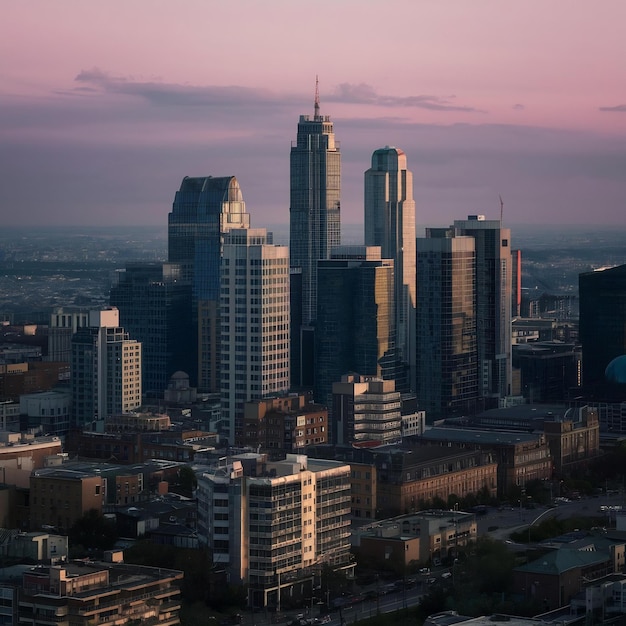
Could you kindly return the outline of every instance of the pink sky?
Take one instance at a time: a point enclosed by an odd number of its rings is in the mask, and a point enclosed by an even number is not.
[[[367,0],[230,0],[143,0],[91,3],[80,0],[5,1],[1,7],[0,26],[0,213],[3,223],[165,224],[174,194],[184,175],[237,175],[255,226],[288,221],[288,154],[300,113],[312,113],[315,76],[319,73],[322,111],[332,117],[343,156],[342,203],[345,222],[361,223],[363,175],[374,149],[387,144],[403,148],[414,173],[418,225],[443,224],[472,212],[499,215],[498,194],[503,195],[511,223],[623,223],[626,195],[626,98],[623,40],[626,1],[604,0],[600,3],[534,0],[512,3],[495,0],[389,0],[384,3]]]

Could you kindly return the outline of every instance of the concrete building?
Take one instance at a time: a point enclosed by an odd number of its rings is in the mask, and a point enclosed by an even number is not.
[[[127,413],[142,405],[142,345],[131,337],[119,324],[119,311],[112,306],[103,309],[89,311],[89,326],[80,328],[74,335],[72,341],[71,383],[72,401],[72,424],[79,427],[96,422],[116,413]]]
[[[379,247],[341,246],[333,249],[331,259],[318,262],[318,310],[315,328],[315,368],[314,397],[316,402],[331,407],[332,383],[340,382],[342,376],[353,372],[395,381],[397,377],[403,375],[397,356],[394,308],[394,280],[393,261],[381,259]]]
[[[78,307],[55,307],[50,316],[48,331],[48,354],[45,360],[55,362],[63,362],[70,363],[72,351],[72,337],[80,327],[85,327],[89,325],[89,310]]]
[[[459,548],[477,540],[477,522],[474,514],[455,510],[425,510],[418,512],[385,519],[357,528],[353,536],[353,544],[358,547],[361,557],[378,563],[381,568],[391,568],[402,575],[409,566],[430,565],[436,560],[454,558]]]
[[[396,340],[399,361],[405,365],[406,376],[397,379],[396,388],[404,393],[415,388],[415,306],[416,298],[415,203],[413,197],[413,174],[407,168],[406,154],[398,148],[388,146],[374,151],[371,162],[371,168],[365,172],[365,190],[364,194],[365,212],[365,246],[380,246],[382,258],[394,260],[394,293]]]
[[[191,384],[203,392],[220,393],[220,350],[219,346],[220,334],[219,306],[220,294],[220,266],[224,234],[231,228],[249,228],[250,222],[239,183],[235,176],[217,177],[185,177],[176,193],[172,209],[168,217],[168,262],[180,264],[182,271],[182,281],[192,285],[191,316],[194,336],[187,349],[198,365],[190,372]]]
[[[22,488],[28,488],[31,472],[45,467],[48,459],[62,453],[62,442],[58,436],[45,436],[37,437],[31,434],[15,432],[0,432],[0,468],[3,485],[12,485]]]
[[[120,563],[86,562],[81,561],[57,565],[32,567],[23,574],[19,596],[18,625],[34,626],[45,621],[61,626],[86,626],[96,623],[128,624],[135,623],[153,623],[162,626],[177,626],[180,622],[180,585],[184,575],[181,571]],[[117,554],[112,554],[111,559],[119,558]]]
[[[469,494],[483,493],[488,498],[495,497],[497,492],[497,478],[498,466],[494,455],[488,451],[476,450],[462,450],[455,448],[414,447],[409,449],[373,450],[373,460],[377,470],[377,517],[389,517],[417,511],[429,507],[437,500],[446,502],[451,494],[461,499]]]
[[[220,362],[221,380],[220,389],[223,419],[219,435],[231,443],[243,441],[244,409],[245,402],[287,392],[290,387],[290,311],[289,252],[286,246],[273,245],[271,234],[264,229],[233,229],[224,235],[223,255],[220,280],[221,289],[220,300]]]
[[[385,381],[379,378],[354,374],[341,376],[341,381],[332,384],[332,420],[333,442],[339,445],[349,443],[376,442],[380,444],[395,443],[402,439],[402,405],[400,392],[395,390],[395,382],[391,380]]]
[[[27,418],[28,428],[39,427],[44,433],[54,435],[64,435],[70,430],[71,408],[71,394],[69,390],[57,390],[30,394],[20,395],[19,408],[20,414]]]
[[[50,527],[67,532],[77,520],[90,510],[102,513],[105,496],[105,483],[102,477],[96,472],[87,472],[64,468],[53,467],[36,470],[30,475],[30,530],[38,530],[44,527]]]
[[[329,435],[328,411],[325,407],[313,403],[307,395],[290,394],[247,402],[244,406],[244,445],[262,452],[283,457],[285,454],[303,452],[307,446],[327,443]]]
[[[531,433],[486,429],[451,427],[433,427],[426,430],[420,438],[422,442],[433,444],[448,450],[453,447],[469,450],[479,450],[492,453],[497,466],[497,495],[504,498],[511,487],[523,488],[531,480],[550,480],[553,475],[553,465],[549,447],[546,437],[543,433]]]
[[[445,417],[474,411],[480,394],[479,385],[479,365],[477,341],[477,289],[475,239],[471,237],[450,237],[431,236],[417,239],[417,270],[416,351],[416,393],[420,407],[431,417]],[[434,235],[439,233],[427,230],[428,234]]]
[[[290,155],[290,267],[299,271],[298,280],[294,282],[294,287],[298,292],[293,301],[301,305],[300,310],[295,310],[292,331],[292,361],[300,367],[294,367],[294,385],[299,386],[313,381],[302,380],[312,372],[313,355],[311,338],[312,328],[311,324],[317,317],[317,261],[330,258],[331,249],[340,244],[341,231],[340,218],[341,160],[339,144],[335,140],[333,124],[329,116],[321,116],[318,86],[316,81],[316,87],[313,116],[301,115],[299,119],[296,142],[292,145]]]
[[[233,457],[225,464],[198,477],[198,537],[209,548],[214,562],[227,567],[231,582],[248,585],[248,605],[256,607],[274,606],[279,609],[285,598],[311,596],[314,578],[324,564],[351,576],[354,566],[350,558],[350,467],[340,462],[307,458],[303,455],[288,455],[283,461],[263,463],[258,455],[254,457],[254,477],[244,470],[246,460]]]

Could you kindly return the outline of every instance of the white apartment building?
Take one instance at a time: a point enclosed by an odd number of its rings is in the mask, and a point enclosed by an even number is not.
[[[130,338],[128,333],[119,326],[119,311],[114,307],[108,307],[103,309],[90,311],[89,326],[78,329],[72,340],[71,383],[73,423],[79,426],[117,414],[127,413],[141,406],[142,398],[142,344]]]
[[[287,246],[272,245],[272,235],[264,229],[242,229],[225,232],[221,265],[220,288],[220,321],[221,325],[220,346],[220,392],[222,408],[222,427],[219,433],[231,443],[243,441],[243,418],[245,402],[288,391],[290,384],[290,295],[289,252]]]
[[[198,533],[200,541],[208,547],[215,563],[223,563],[229,573],[231,583],[246,584],[249,590],[248,601],[251,607],[280,607],[285,598],[309,596],[323,564],[351,575],[354,567],[350,557],[350,466],[341,462],[308,458],[304,455],[288,454],[283,461],[263,463],[261,455],[244,455],[239,461],[236,456],[223,465],[198,477]],[[248,476],[244,470],[251,456],[258,457],[257,476]]]

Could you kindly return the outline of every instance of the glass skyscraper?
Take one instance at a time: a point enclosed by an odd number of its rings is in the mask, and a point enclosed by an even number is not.
[[[407,168],[406,154],[398,148],[388,146],[374,151],[370,169],[365,172],[365,246],[380,246],[382,258],[394,260],[394,280],[397,354],[399,359],[404,365],[404,376],[396,382],[398,390],[407,391],[415,386],[415,276],[415,203],[413,197],[413,175]]]
[[[290,266],[302,270],[302,325],[307,326],[315,319],[317,296],[317,260],[329,259],[332,246],[340,245],[340,188],[341,162],[339,146],[335,141],[333,125],[329,117],[320,115],[317,87],[313,119],[308,115],[301,115],[298,123],[297,140],[291,149],[290,160]]]
[[[190,282],[192,286],[192,315],[197,337],[190,348],[197,353],[198,371],[197,387],[202,391],[218,393],[220,389],[219,376],[219,312],[220,266],[224,233],[233,228],[249,228],[249,219],[238,181],[234,176],[222,177],[207,176],[195,178],[185,177],[175,197],[172,210],[168,217],[168,259],[170,263],[179,263],[182,267],[182,279]]]
[[[444,229],[427,229],[428,238],[417,238],[417,299],[416,326],[417,364],[416,392],[421,407],[434,417],[449,417],[473,411],[479,398],[476,304],[476,275],[475,240],[471,237],[447,237]]]

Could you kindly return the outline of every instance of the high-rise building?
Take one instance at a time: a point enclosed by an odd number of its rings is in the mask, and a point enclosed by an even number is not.
[[[231,228],[249,228],[249,219],[239,184],[235,176],[221,177],[208,176],[195,178],[185,177],[175,197],[172,210],[168,217],[168,262],[182,264],[182,279],[190,282],[192,286],[192,306],[193,326],[196,338],[188,348],[197,358],[197,381],[190,371],[192,386],[196,386],[202,391],[219,393],[219,291],[220,287],[219,268],[224,234]]]
[[[79,327],[88,325],[89,311],[90,310],[72,306],[73,307],[57,307],[53,309],[50,318],[48,334],[48,355],[45,361],[56,362],[65,362],[69,363],[71,359],[71,353],[72,337]]]
[[[414,388],[415,368],[415,282],[416,278],[415,259],[415,203],[413,199],[413,175],[407,168],[406,154],[400,149],[388,146],[374,151],[370,169],[365,172],[365,246],[380,246],[382,258],[394,260],[394,281],[397,353],[406,370],[406,377],[396,380],[396,387],[404,392]]]
[[[453,225],[455,236],[472,236],[475,241],[476,275],[476,296],[477,344],[479,363],[479,392],[487,407],[498,405],[498,399],[511,395],[512,366],[511,355],[512,338],[511,331],[512,276],[511,247],[511,229],[503,228],[500,220],[487,220],[481,215],[470,215],[467,220],[456,220]]]
[[[116,414],[127,413],[141,406],[142,400],[141,374],[142,368],[142,344],[130,338],[129,333],[119,325],[119,311],[112,306],[98,310],[89,311],[89,325],[78,329],[72,340],[71,379],[72,407],[72,421],[74,425],[80,427]]]
[[[473,237],[428,237],[417,239],[417,274],[416,345],[417,361],[416,393],[421,409],[425,410],[429,417],[443,417],[456,415],[473,409],[478,399],[478,360],[476,334],[476,312],[475,241]],[[427,234],[442,234],[438,230],[432,233],[427,229]]]
[[[272,244],[272,235],[264,229],[235,229],[225,232],[221,268],[221,292],[220,303],[221,337],[220,387],[223,421],[220,434],[232,443],[243,441],[244,404],[248,401],[288,391],[290,386],[290,292],[289,255],[287,247]]]
[[[117,272],[116,281],[110,291],[110,304],[119,309],[120,323],[131,336],[142,344],[142,387],[145,397],[162,398],[171,376],[178,371],[184,371],[190,376],[196,376],[197,362],[189,348],[195,339],[192,323],[191,298],[191,285],[181,279],[182,267],[178,264],[156,263],[128,263],[125,270]]]
[[[604,385],[608,382],[617,383],[623,387],[626,382],[626,373],[624,369],[624,358],[614,362],[612,370],[607,373],[607,367],[617,358],[626,356],[626,264],[615,267],[579,274],[580,317],[579,334],[582,350],[582,382],[585,387]]]
[[[333,124],[329,116],[320,115],[319,91],[316,83],[316,90],[313,117],[301,115],[299,119],[296,144],[291,146],[290,161],[290,266],[301,270],[299,285],[302,290],[297,299],[301,302],[302,311],[295,315],[301,326],[293,328],[294,362],[302,364],[302,369],[294,371],[297,377],[294,383],[298,385],[311,383],[307,378],[313,356],[306,348],[312,344],[307,336],[317,313],[317,261],[330,258],[331,249],[340,244],[340,196],[341,158],[339,145],[335,140]]]
[[[289,454],[281,461],[264,463],[261,458],[253,465],[254,476],[245,468],[253,460],[248,453],[245,459],[229,458],[226,464],[198,477],[198,539],[208,547],[213,563],[223,564],[227,569],[231,583],[246,585],[248,589],[248,605],[254,608],[273,607],[279,610],[288,599],[312,598],[321,569],[326,566],[347,574],[355,570],[350,555],[350,466],[342,462],[308,458],[304,455]]]
[[[396,390],[394,380],[383,381],[379,378],[349,374],[342,377],[340,382],[333,383],[332,387],[333,443],[338,445],[368,442],[383,444],[396,443],[402,439],[402,405],[400,392]]]
[[[333,250],[332,259],[318,261],[318,308],[315,332],[315,371],[314,400],[331,408],[333,383],[340,381],[343,375],[356,372],[363,375],[396,380],[397,362],[395,350],[394,287],[393,259],[381,259],[379,246],[338,246]]]

